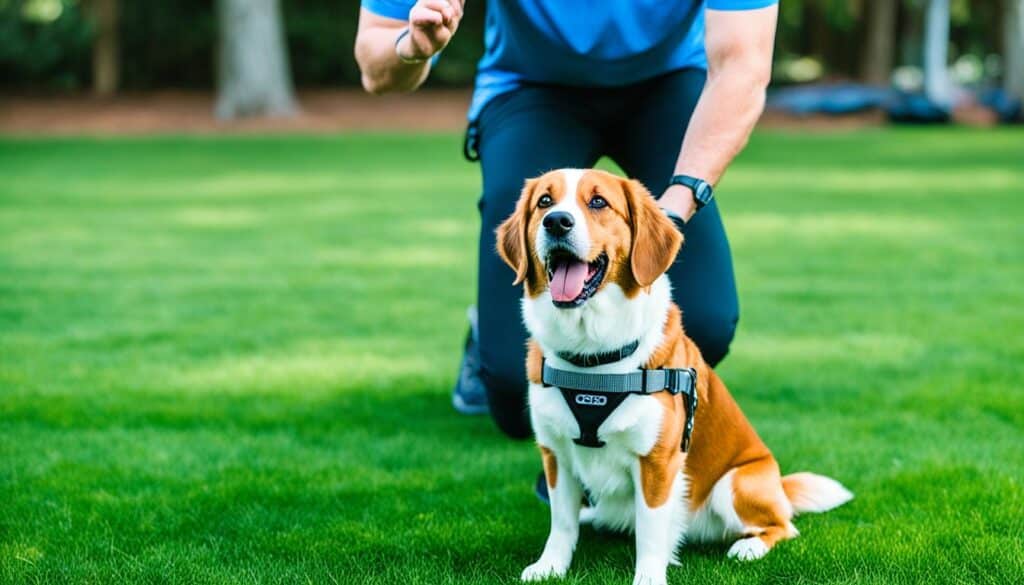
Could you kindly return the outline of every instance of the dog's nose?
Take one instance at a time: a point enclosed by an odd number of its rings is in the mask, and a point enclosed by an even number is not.
[[[550,235],[558,237],[566,235],[571,230],[574,225],[574,221],[573,217],[569,212],[563,211],[556,211],[550,213],[543,218],[543,226]]]

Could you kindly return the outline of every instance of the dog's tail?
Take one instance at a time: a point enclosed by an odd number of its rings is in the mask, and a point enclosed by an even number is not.
[[[836,480],[824,476],[806,472],[788,474],[782,478],[783,489],[796,514],[807,512],[819,513],[833,509],[853,499],[853,494]]]

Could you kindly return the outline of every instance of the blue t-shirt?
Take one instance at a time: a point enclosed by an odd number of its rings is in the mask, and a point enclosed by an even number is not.
[[[713,10],[748,10],[774,5],[776,0],[486,0],[485,53],[479,63],[469,117],[473,121],[489,100],[526,82],[548,83],[588,87],[611,87],[631,84],[682,68],[707,66],[704,48],[704,5]],[[405,20],[416,0],[362,0],[363,8],[381,16]]]

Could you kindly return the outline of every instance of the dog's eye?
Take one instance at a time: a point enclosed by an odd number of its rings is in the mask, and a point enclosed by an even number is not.
[[[547,194],[542,195],[538,201],[537,206],[540,208],[545,208],[549,207],[553,204],[553,200],[551,196]]]
[[[588,207],[592,209],[600,209],[608,206],[607,201],[602,197],[598,195],[594,195],[589,202]]]

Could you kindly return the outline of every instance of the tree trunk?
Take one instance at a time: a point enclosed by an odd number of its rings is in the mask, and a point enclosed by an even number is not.
[[[909,7],[904,5],[901,14],[902,29],[899,36],[899,56],[897,62],[903,65],[919,65],[923,63],[923,13],[917,10],[918,6]]]
[[[1006,91],[1024,101],[1024,0],[1004,0],[1005,11],[1004,16],[1004,87]]]
[[[118,0],[92,0],[88,6],[96,27],[96,35],[94,41],[92,55],[92,88],[95,95],[102,97],[109,97],[117,92],[119,85],[120,62],[119,57],[119,33],[118,29],[119,13],[119,7]]]
[[[891,77],[896,37],[896,31],[898,0],[872,0],[867,7],[868,11],[868,18],[862,66],[863,80],[867,83],[881,85],[887,85]]]
[[[827,63],[826,58],[828,53],[830,37],[830,31],[821,6],[814,2],[804,2],[804,28],[807,32],[807,47],[806,54],[820,61],[823,65]]]
[[[926,10],[925,26],[924,67],[924,78],[925,94],[934,105],[947,110],[953,109],[953,85],[948,73],[948,55],[950,20],[950,0],[929,0]]]
[[[288,116],[294,114],[296,109],[283,30],[279,0],[219,0],[219,23],[220,27],[217,116],[223,120],[247,116]]]

